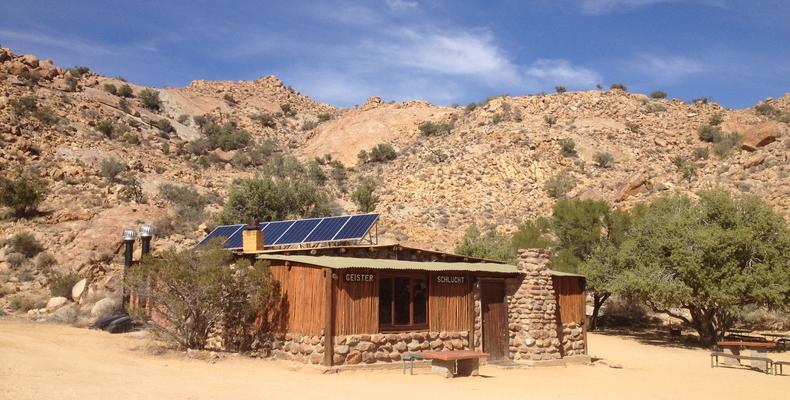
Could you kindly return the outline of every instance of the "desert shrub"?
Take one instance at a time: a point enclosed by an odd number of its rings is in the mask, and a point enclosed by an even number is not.
[[[641,128],[641,127],[638,123],[632,122],[626,122],[625,125],[626,129],[633,133],[639,133]]]
[[[756,114],[763,116],[772,117],[778,116],[782,113],[772,105],[767,103],[762,103],[754,107]]]
[[[207,122],[202,126],[201,131],[206,137],[208,149],[221,149],[225,151],[240,149],[245,147],[251,142],[251,134],[243,130],[239,130],[234,123],[227,123],[220,125],[213,122]]]
[[[33,116],[44,124],[51,125],[59,121],[59,119],[53,109],[47,106],[39,107],[33,112]]]
[[[307,174],[310,179],[319,185],[324,185],[327,179],[326,175],[321,168],[320,164],[316,161],[312,161],[307,164]]]
[[[292,117],[296,116],[297,112],[296,111],[291,104],[282,104],[280,107],[282,112],[284,116],[288,117]]]
[[[616,90],[627,91],[627,87],[623,84],[621,83],[615,83],[610,86],[611,91],[612,90]]]
[[[18,253],[28,258],[34,257],[43,251],[44,249],[43,245],[30,233],[26,232],[20,232],[9,237],[0,243],[0,247],[6,246],[10,249],[9,253]]]
[[[790,330],[790,315],[779,310],[774,310],[756,305],[747,305],[740,311],[736,317],[739,324],[754,330],[764,330],[783,331]]]
[[[106,83],[102,86],[105,91],[113,95],[117,95],[118,93],[118,89],[114,84],[108,83]]]
[[[125,98],[121,98],[118,103],[118,108],[122,111],[126,113],[130,113],[131,111],[130,106],[129,108],[129,103]]]
[[[203,219],[204,215],[204,209],[208,202],[205,197],[200,194],[192,186],[183,186],[166,183],[158,186],[159,195],[165,200],[174,206],[178,217],[188,221],[195,221]]]
[[[46,194],[46,186],[42,180],[31,177],[20,177],[16,179],[8,179],[0,176],[0,205],[11,208],[15,216],[20,217],[29,216],[36,210]]]
[[[708,142],[714,142],[720,139],[721,135],[721,130],[718,126],[704,125],[699,128],[698,133],[699,138],[703,141]]]
[[[187,125],[191,119],[192,118],[188,115],[186,114],[182,114],[177,117],[177,122],[183,125]]]
[[[568,156],[576,155],[577,152],[575,146],[575,141],[570,138],[564,138],[559,140],[561,151],[563,155]]]
[[[64,80],[68,88],[68,91],[74,92],[77,89],[79,81],[78,79],[72,76],[67,76]]]
[[[32,309],[37,308],[37,300],[32,295],[20,293],[10,297],[9,306],[14,310],[21,312],[26,312]]]
[[[692,154],[694,159],[696,160],[707,159],[709,158],[710,151],[708,147],[698,147],[696,148],[695,148]]]
[[[129,97],[133,97],[133,90],[130,85],[126,84],[124,84],[117,88],[117,95],[123,97],[127,98]]]
[[[695,104],[707,104],[712,100],[708,97],[701,97],[693,99],[692,100],[691,102]]]
[[[556,93],[565,93],[567,91],[565,87],[563,86],[555,86],[555,89]]]
[[[12,269],[18,269],[29,259],[22,254],[18,253],[11,253],[6,256],[6,262],[10,265]]]
[[[126,166],[123,162],[110,157],[105,159],[101,161],[100,166],[100,176],[104,177],[108,182],[116,182],[120,174],[126,170]]]
[[[362,212],[371,212],[374,210],[380,199],[375,193],[377,186],[376,181],[370,177],[363,180],[352,194],[352,199],[361,213]]]
[[[231,95],[229,94],[225,94],[223,97],[224,102],[230,106],[234,106],[238,104],[237,100]]]
[[[74,286],[81,278],[78,274],[71,272],[63,275],[59,274],[52,277],[49,284],[51,297],[65,297],[69,299],[71,298],[71,291]]]
[[[468,114],[469,113],[473,112],[477,107],[477,104],[475,103],[470,103],[464,108],[464,112]]]
[[[378,144],[372,148],[369,154],[369,162],[383,162],[395,159],[397,156],[395,149],[390,144],[382,143]]]
[[[663,91],[657,90],[659,91],[655,91],[650,94],[650,97],[654,99],[664,99],[667,97],[667,93]]]
[[[420,132],[423,136],[436,136],[448,134],[451,132],[454,127],[453,121],[441,123],[429,121],[425,121],[420,124],[418,128]]]
[[[217,216],[217,223],[222,224],[231,224],[250,221],[255,218],[265,221],[280,220],[291,218],[314,217],[325,216],[331,214],[331,202],[325,190],[310,178],[306,170],[295,158],[279,156],[273,158],[265,165],[261,167],[262,175],[257,178],[237,180],[231,188],[223,209]]]
[[[169,120],[167,119],[162,118],[154,122],[154,126],[155,126],[161,131],[166,133],[170,133],[175,132],[175,129]]]
[[[49,271],[53,265],[57,265],[57,259],[48,252],[41,252],[36,256],[35,261],[35,266],[38,271]]]
[[[148,109],[154,111],[158,111],[162,108],[162,103],[158,91],[147,88],[139,92],[139,97],[143,106]]]
[[[329,113],[320,113],[317,118],[319,122],[325,122],[333,119],[333,115]]]
[[[714,151],[718,156],[722,157],[726,157],[730,152],[732,150],[740,145],[742,138],[740,134],[734,132],[724,135],[720,136],[718,140],[714,144]]]
[[[545,115],[543,118],[544,122],[550,127],[556,124],[557,123],[557,119],[555,116],[551,115]]]
[[[79,78],[86,74],[90,72],[90,68],[83,66],[76,66],[71,68],[70,67],[69,71],[71,75]]]
[[[318,125],[318,121],[308,120],[302,124],[301,130],[304,131],[309,131],[316,128]]]
[[[713,113],[709,119],[709,125],[713,126],[717,126],[721,124],[723,122],[722,115],[719,113]]]
[[[142,189],[141,185],[135,175],[130,175],[124,179],[123,187],[120,192],[120,198],[127,202],[145,203],[145,198]]]
[[[488,259],[514,263],[516,259],[514,251],[508,238],[493,231],[483,234],[475,224],[468,227],[460,241],[456,246],[454,250],[455,253],[472,257]]]
[[[272,128],[276,127],[276,122],[274,116],[268,113],[262,112],[249,117],[254,121],[261,125],[259,126]]]
[[[112,138],[115,128],[115,124],[110,120],[102,120],[97,122],[95,126],[96,130],[100,133],[107,137]]]
[[[594,160],[597,166],[603,168],[607,168],[610,166],[614,159],[613,155],[607,152],[599,152],[594,155]]]
[[[568,171],[563,171],[549,178],[544,184],[544,190],[547,194],[549,196],[553,198],[562,198],[576,186],[577,182],[575,178]]]
[[[211,331],[222,324],[225,328],[223,335],[229,350],[240,351],[249,350],[253,342],[260,340],[271,330],[270,324],[255,324],[257,316],[269,314],[279,297],[279,286],[272,276],[267,264],[261,260],[253,264],[247,259],[234,260],[233,254],[223,249],[216,241],[207,245],[181,251],[169,250],[148,262],[138,264],[130,270],[128,282],[135,291],[146,298],[154,309],[159,310],[160,319],[149,322],[149,327],[159,336],[181,349],[190,348],[201,349],[205,347]],[[151,277],[155,277],[156,285],[150,285]]]
[[[331,167],[331,175],[333,179],[336,183],[339,186],[343,185],[347,178],[347,174],[346,169],[342,162],[334,160],[329,163]]]
[[[666,111],[666,106],[662,104],[655,102],[653,102],[648,104],[647,103],[646,110],[648,113],[654,113]]]
[[[363,149],[358,152],[357,157],[359,161],[360,164],[364,164],[368,162],[370,157],[369,153],[365,150]]]
[[[11,99],[8,104],[10,105],[11,109],[13,115],[20,117],[28,115],[33,113],[38,108],[37,101],[37,97],[32,95],[28,95],[14,99]]]
[[[690,182],[692,178],[696,175],[696,170],[697,168],[696,163],[681,156],[676,156],[671,159],[673,163],[677,168],[678,172],[680,172],[684,179],[688,180]]]

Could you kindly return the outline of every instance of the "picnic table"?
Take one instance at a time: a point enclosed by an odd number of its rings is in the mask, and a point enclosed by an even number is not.
[[[438,374],[448,378],[456,376],[475,376],[479,375],[479,359],[486,358],[490,355],[487,353],[468,350],[459,350],[457,351],[426,351],[415,353],[405,354],[402,358],[404,362],[404,372],[405,374],[406,361],[411,361],[411,367],[413,371],[413,360],[431,360],[431,365],[432,373]]]
[[[765,362],[766,355],[765,351],[777,347],[777,343],[772,342],[750,341],[721,341],[717,343],[717,347],[723,349],[723,353],[732,354],[739,366],[741,363],[741,350],[749,350],[752,352],[748,357],[744,356],[743,359],[750,362],[750,366],[762,370],[766,370],[771,367]]]

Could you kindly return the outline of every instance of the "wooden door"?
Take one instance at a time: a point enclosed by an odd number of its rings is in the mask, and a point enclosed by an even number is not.
[[[497,360],[507,358],[508,345],[507,324],[507,314],[506,310],[504,282],[500,281],[483,281],[481,284],[481,294],[483,342],[483,351],[490,354],[489,360]]]

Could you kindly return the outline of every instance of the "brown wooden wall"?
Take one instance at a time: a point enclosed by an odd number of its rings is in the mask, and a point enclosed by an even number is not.
[[[585,321],[585,313],[586,309],[584,287],[584,279],[580,277],[568,276],[554,276],[552,278],[559,311],[560,323],[581,323]]]
[[[324,312],[325,278],[322,268],[294,265],[289,266],[271,264],[272,277],[281,284],[281,297],[279,305],[275,311],[275,321],[273,321],[275,330],[282,332],[297,333],[308,335],[320,335],[325,325]]]
[[[344,269],[333,271],[338,276],[335,280],[335,297],[334,334],[338,335],[378,333],[378,274],[372,270],[362,269]],[[374,282],[346,282],[345,273],[374,274]]]
[[[429,329],[432,331],[462,331],[471,330],[471,307],[473,307],[472,291],[471,288],[472,280],[469,274],[431,273],[429,287]],[[436,279],[436,275],[464,277],[464,284],[448,283],[437,283]]]

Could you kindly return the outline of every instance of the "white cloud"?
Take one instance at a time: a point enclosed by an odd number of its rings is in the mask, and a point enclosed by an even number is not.
[[[86,42],[78,38],[61,35],[51,35],[46,33],[8,30],[0,30],[0,39],[7,40],[12,40],[18,43],[30,45],[44,46],[64,50],[75,53],[94,56],[101,55],[116,55],[122,53],[119,49],[109,46],[105,46]]]
[[[410,29],[398,29],[387,40],[374,42],[369,40],[363,46],[366,50],[378,56],[382,62],[444,75],[465,75],[492,82],[518,83],[520,79],[515,65],[494,42],[492,34],[485,32],[480,33],[439,31],[431,32],[420,32]]]
[[[577,2],[579,8],[583,13],[593,15],[601,15],[630,9],[634,8],[662,3],[690,3],[690,2],[702,4],[708,6],[722,8],[730,8],[730,0],[581,0]]]
[[[673,83],[703,72],[706,70],[706,65],[699,60],[683,56],[675,56],[667,55],[663,56],[652,54],[641,54],[624,63],[623,69],[633,72],[637,72],[644,76],[645,80],[654,83],[662,83],[666,84]]]
[[[596,72],[590,69],[578,66],[574,66],[571,62],[561,59],[539,59],[526,69],[526,75],[531,78],[537,80],[540,86],[553,85],[563,85],[573,87],[589,87],[601,82],[601,76]]]
[[[394,12],[398,12],[413,11],[419,8],[419,4],[417,1],[399,0],[386,0],[386,3],[390,10]]]

